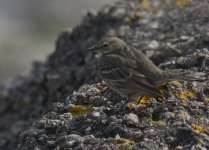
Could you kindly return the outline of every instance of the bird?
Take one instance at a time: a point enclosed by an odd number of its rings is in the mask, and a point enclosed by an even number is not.
[[[98,55],[98,60],[97,64],[99,72],[103,81],[113,90],[122,96],[127,98],[129,100],[139,100],[142,96],[159,97],[163,97],[163,94],[158,87],[166,85],[169,81],[178,80],[185,81],[183,80],[190,81],[199,81],[201,82],[205,80],[198,78],[190,76],[186,76],[169,72],[168,71],[164,71],[159,68],[141,51],[128,44],[122,40],[116,37],[105,37],[99,41],[92,47],[85,50],[88,52],[96,52]]]

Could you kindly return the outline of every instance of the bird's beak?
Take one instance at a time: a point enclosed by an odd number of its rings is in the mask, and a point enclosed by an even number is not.
[[[99,48],[95,46],[88,48],[84,51],[89,52],[100,50],[99,49]]]

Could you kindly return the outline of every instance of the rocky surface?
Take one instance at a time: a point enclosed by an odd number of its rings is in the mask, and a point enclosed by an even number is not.
[[[112,6],[107,6],[98,12],[89,12],[84,18],[82,23],[72,30],[65,31],[59,35],[56,45],[56,50],[50,56],[45,64],[35,63],[34,67],[30,75],[24,78],[18,77],[12,81],[6,83],[0,87],[0,111],[1,115],[0,120],[0,149],[13,149],[17,147],[20,149],[176,149],[209,149],[209,92],[208,81],[201,83],[195,82],[189,83],[176,81],[172,82],[163,90],[165,98],[161,103],[152,98],[148,101],[145,97],[139,104],[131,101],[125,104],[127,100],[106,87],[97,74],[96,61],[96,56],[92,53],[87,54],[82,50],[93,45],[100,39],[105,36],[116,36],[124,40],[142,51],[164,70],[168,69],[183,74],[190,74],[203,78],[208,79],[209,61],[209,4],[208,0],[135,0],[131,1],[127,0],[122,0]]]

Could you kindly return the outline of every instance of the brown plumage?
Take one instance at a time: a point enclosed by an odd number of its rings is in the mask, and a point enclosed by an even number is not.
[[[103,80],[115,91],[121,95],[126,97],[129,99],[138,100],[141,96],[145,95],[149,95],[155,97],[162,97],[162,93],[157,89],[158,86],[165,85],[168,81],[175,80],[201,81],[204,81],[198,78],[187,76],[179,75],[164,71],[160,69],[147,57],[139,50],[127,44],[119,38],[113,37],[109,37],[101,40],[93,47],[86,50],[90,51],[94,51],[98,53],[99,57],[98,61],[98,65],[99,71]]]

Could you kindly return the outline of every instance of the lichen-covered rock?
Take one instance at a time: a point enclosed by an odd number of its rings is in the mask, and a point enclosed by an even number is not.
[[[116,3],[112,6],[106,6],[97,13],[90,12],[86,14],[81,24],[72,30],[61,33],[57,41],[55,52],[50,55],[46,63],[42,64],[36,62],[30,75],[24,78],[18,77],[12,81],[6,83],[0,87],[0,149],[12,149],[16,148],[18,143],[19,149],[120,149],[173,149],[177,148],[190,149],[209,149],[208,145],[209,141],[208,133],[209,120],[208,116],[209,112],[209,94],[208,81],[201,83],[196,82],[190,83],[174,81],[169,84],[169,88],[164,90],[165,100],[160,103],[154,99],[145,99],[138,105],[134,102],[130,102],[124,106],[125,99],[106,87],[97,74],[96,57],[93,53],[87,54],[82,51],[91,46],[103,37],[111,35],[121,38],[130,44],[141,50],[164,70],[172,70],[175,72],[202,77],[208,79],[209,63],[209,15],[209,4],[208,0],[134,0],[124,0]]]
[[[20,134],[19,149],[37,148],[44,149],[102,149],[176,149],[195,149],[200,147],[203,149],[209,149],[209,105],[207,95],[208,85],[209,81],[201,83],[195,82],[191,83],[187,82],[174,81],[169,83],[168,87],[163,90],[165,98],[162,102],[158,102],[156,99],[152,98],[142,105],[135,101],[130,101],[126,104],[126,100],[110,89],[106,89],[106,85],[102,83],[82,86],[79,90],[68,97],[63,104],[58,103],[61,109],[55,109],[58,111],[52,111],[35,123],[33,125],[30,129],[25,131]],[[187,58],[192,58],[196,61],[199,61],[199,55],[206,50],[201,50],[181,58],[183,63],[187,62]],[[190,72],[196,73],[200,71],[201,62],[199,65],[191,66]],[[209,73],[207,72],[205,67],[205,70],[201,70],[202,77],[208,78]],[[166,68],[170,66],[168,62],[161,64]],[[43,140],[44,139],[47,144],[42,144],[39,139]],[[183,70],[175,69],[176,72],[180,73]],[[63,120],[61,116],[66,116]],[[172,65],[176,65],[175,61]]]

